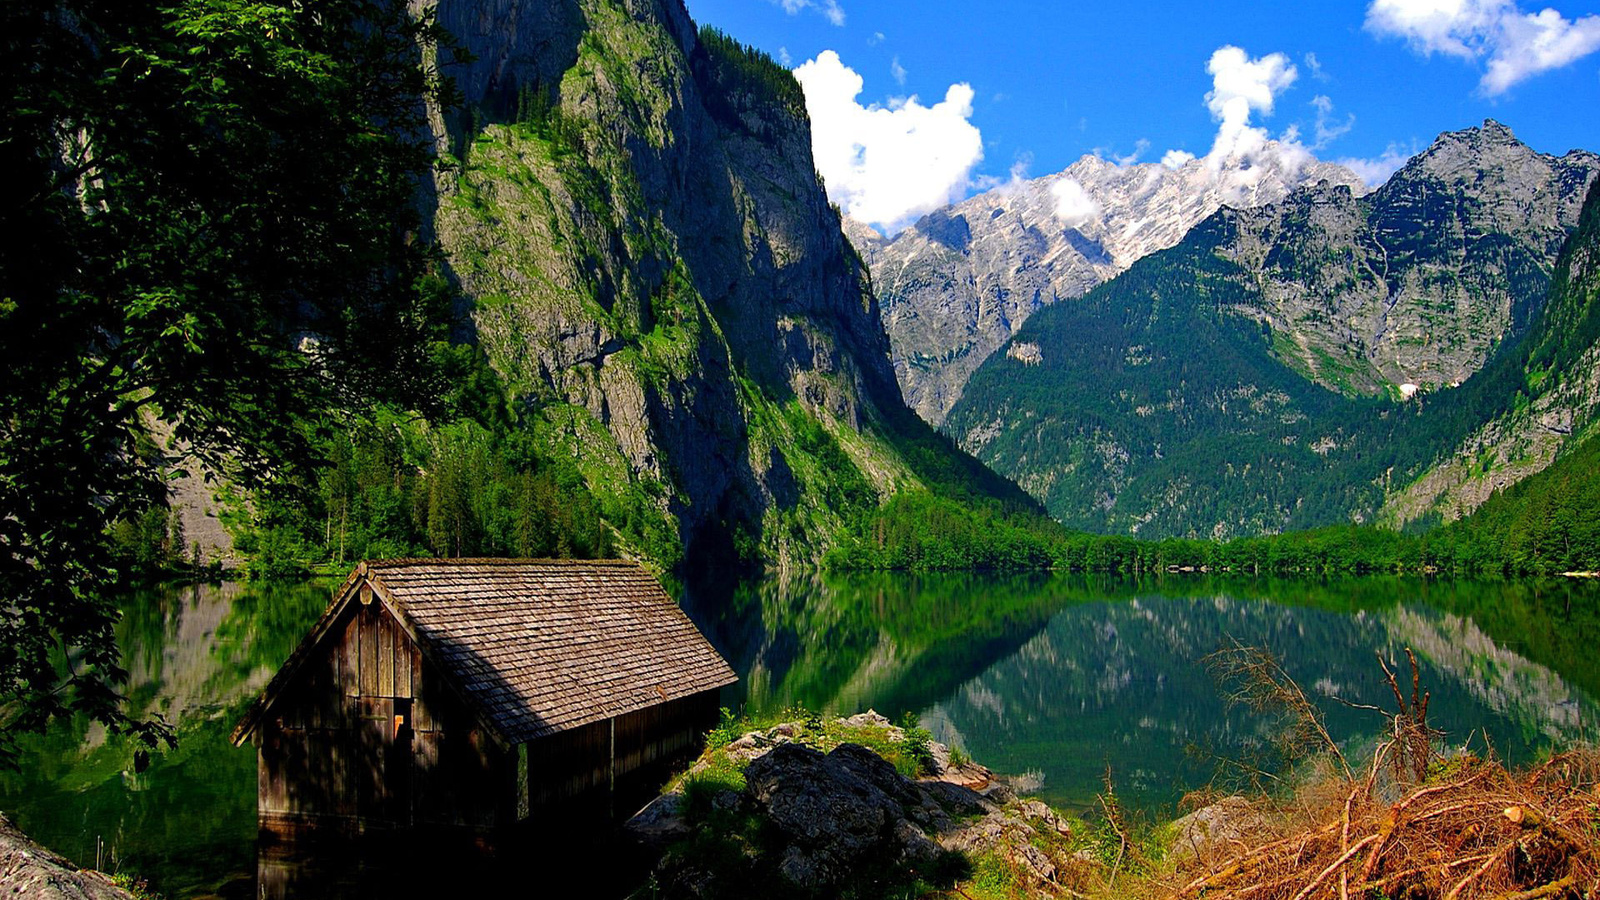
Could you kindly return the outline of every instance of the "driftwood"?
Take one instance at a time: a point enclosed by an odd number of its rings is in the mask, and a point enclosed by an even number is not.
[[[1398,799],[1388,803],[1378,797],[1371,777],[1350,779],[1348,789],[1320,806],[1270,810],[1282,823],[1247,849],[1230,848],[1226,864],[1197,859],[1191,866],[1215,869],[1182,881],[1170,892],[1180,897],[1213,900],[1299,900],[1380,896],[1441,900],[1528,900],[1589,896],[1600,881],[1600,838],[1595,815],[1600,758],[1592,750],[1562,754],[1531,773],[1516,775],[1495,763],[1472,759],[1459,760],[1427,780],[1413,783]]]

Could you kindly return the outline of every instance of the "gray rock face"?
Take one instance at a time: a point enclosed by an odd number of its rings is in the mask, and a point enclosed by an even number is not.
[[[931,423],[939,424],[958,399],[969,376],[1042,305],[1080,296],[1148,254],[1174,245],[1195,225],[1225,205],[1242,208],[1279,201],[1298,186],[1324,181],[1360,192],[1363,183],[1344,167],[1296,157],[1276,144],[1254,157],[1215,161],[1196,158],[1175,169],[1158,164],[1123,165],[1088,155],[1061,173],[1002,187],[929,215],[891,241],[855,222],[846,231],[871,268],[893,348],[895,371],[908,404]]]
[[[4,816],[0,816],[0,894],[25,900],[132,900],[132,894],[114,884],[108,876],[98,872],[80,869],[67,860],[38,845],[11,824]]]
[[[1521,326],[1540,304],[1561,246],[1576,224],[1589,183],[1600,168],[1600,157],[1581,150],[1556,158],[1534,152],[1497,121],[1445,135],[1365,199],[1337,186],[1322,185],[1297,191],[1278,204],[1222,213],[1234,234],[1219,252],[1255,276],[1260,293],[1259,307],[1247,312],[1273,328],[1277,353],[1303,374],[1325,386],[1349,394],[1398,393],[1403,384],[1425,389],[1461,383],[1480,369],[1506,336]]]
[[[924,829],[948,824],[949,818],[931,799],[923,797],[885,761],[859,745],[844,744],[828,754],[791,742],[778,747],[752,762],[746,774],[749,797],[787,841],[779,871],[800,887],[817,888],[840,880],[851,865],[882,853],[909,860],[930,860],[939,852]]]
[[[435,0],[440,22],[464,42],[476,61],[449,68],[485,127],[473,133],[462,115],[436,113],[437,138],[465,161],[436,178],[434,225],[456,279],[472,301],[475,332],[497,370],[539,422],[546,443],[576,459],[592,489],[621,506],[646,501],[686,545],[730,522],[759,523],[774,508],[801,521],[771,533],[825,538],[834,513],[794,489],[798,464],[788,435],[770,426],[791,397],[830,427],[858,430],[902,407],[868,274],[845,239],[815,173],[803,100],[778,67],[766,78],[704,48],[681,0]],[[515,122],[533,96],[557,110],[557,126],[543,130]],[[861,459],[861,467],[887,481],[900,476],[892,461]]]

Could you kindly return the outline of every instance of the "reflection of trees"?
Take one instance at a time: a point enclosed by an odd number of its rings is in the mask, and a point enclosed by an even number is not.
[[[849,711],[870,706],[891,714],[922,709],[1021,644],[1063,606],[1102,595],[1084,579],[1056,579],[1041,573],[1007,576],[966,573],[865,573],[776,579],[717,587],[690,586],[684,590],[684,606],[741,673],[749,704],[757,708],[775,708],[793,704]]]
[[[950,735],[964,734],[980,758],[1011,772],[1055,767],[1058,787],[1072,782],[1092,795],[1110,758],[1126,771],[1130,790],[1165,799],[1177,779],[1201,780],[1214,770],[1184,754],[1191,743],[1230,755],[1251,754],[1266,743],[1266,722],[1226,709],[1199,660],[1230,635],[1274,648],[1303,685],[1378,703],[1387,697],[1371,652],[1417,643],[1436,687],[1433,718],[1460,739],[1486,725],[1499,750],[1518,755],[1534,752],[1555,720],[1574,718],[1554,684],[1597,690],[1600,673],[1584,652],[1600,639],[1600,588],[1567,582],[1467,583],[1380,577],[1324,581],[1188,576],[1094,581],[1083,576],[877,573],[799,577],[683,590],[685,606],[745,678],[741,686],[751,707],[768,709],[793,704],[847,712],[871,706],[891,715],[937,706],[929,720]],[[1426,629],[1393,631],[1396,621],[1450,628],[1448,616],[1472,625],[1483,641],[1473,658],[1521,659],[1515,677],[1499,681],[1499,701],[1466,686],[1473,668],[1431,648]],[[1344,738],[1375,732],[1375,720],[1338,706],[1328,712]],[[1580,694],[1582,716],[1592,715],[1593,700]]]
[[[1298,606],[1220,594],[1175,598],[1152,594],[1128,601],[1073,606],[1057,614],[1039,635],[951,694],[929,720],[964,737],[968,751],[1003,771],[1043,770],[1048,794],[1059,802],[1082,803],[1099,791],[1106,764],[1118,771],[1119,789],[1138,804],[1165,803],[1214,774],[1213,764],[1191,758],[1192,744],[1225,756],[1269,762],[1273,722],[1240,709],[1228,709],[1201,660],[1230,639],[1271,649],[1300,684],[1362,703],[1383,704],[1388,698],[1372,653],[1401,654],[1403,646],[1465,621],[1416,604],[1371,611],[1328,610],[1315,594],[1302,592]],[[1526,661],[1477,632],[1477,643],[1453,648],[1447,658],[1424,653],[1423,681],[1435,692],[1429,718],[1459,744],[1472,730],[1487,732],[1499,752],[1525,760],[1551,736],[1576,737],[1576,716],[1562,704],[1582,703],[1583,717],[1592,720],[1595,702],[1542,666]],[[1342,741],[1363,741],[1380,727],[1372,715],[1326,701],[1330,730]],[[1484,667],[1507,667],[1511,674],[1492,695],[1473,683]]]
[[[327,588],[314,586],[200,586],[140,591],[126,598],[117,635],[130,676],[129,694],[143,710],[166,710],[178,727],[179,747],[154,757],[150,770],[134,776],[129,745],[81,722],[65,722],[26,744],[19,771],[0,774],[0,804],[30,835],[81,863],[94,863],[97,838],[113,849],[124,867],[155,879],[163,893],[174,895],[215,888],[224,880],[254,876],[255,758],[251,748],[234,748],[227,739],[240,710],[301,639],[328,602]]]

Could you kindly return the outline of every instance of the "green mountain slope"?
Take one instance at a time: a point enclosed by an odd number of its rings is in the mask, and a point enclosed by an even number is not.
[[[1432,469],[1440,455],[1516,404],[1528,387],[1525,341],[1553,279],[1560,290],[1559,250],[1578,217],[1595,168],[1593,155],[1576,152],[1558,160],[1533,154],[1493,124],[1445,137],[1368,198],[1326,186],[1299,191],[1278,206],[1246,211],[1223,210],[1197,227],[1176,248],[1147,258],[1082,299],[1041,310],[975,375],[945,428],[999,472],[1013,478],[1068,526],[1112,533],[1217,538],[1375,520],[1387,499]],[[1458,389],[1448,386],[1458,372],[1475,372]]]
[[[485,19],[481,0],[439,0],[439,21],[463,41],[471,62],[440,61],[466,94],[465,110],[433,117],[453,161],[435,178],[433,223],[453,280],[467,300],[473,330],[541,457],[570,461],[627,548],[672,565],[681,559],[814,560],[864,513],[895,492],[918,487],[1026,508],[1032,501],[940,438],[904,407],[889,362],[888,345],[866,269],[849,245],[815,173],[803,100],[794,77],[770,59],[715,32],[696,30],[680,0],[512,0],[503,14]]]
[[[1438,537],[1453,547],[1453,557],[1462,561],[1496,560],[1511,571],[1544,574],[1600,571],[1600,471],[1600,438],[1591,438],[1578,444],[1546,469],[1492,495],[1470,516],[1443,529]]]

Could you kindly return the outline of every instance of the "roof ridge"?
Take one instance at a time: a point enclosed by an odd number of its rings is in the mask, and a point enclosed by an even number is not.
[[[494,557],[448,558],[409,557],[366,561],[362,564],[369,570],[422,566],[493,566],[506,567],[529,566],[630,568],[643,569],[642,565],[636,561],[624,559],[597,559],[593,560],[538,558],[498,558]]]

